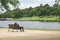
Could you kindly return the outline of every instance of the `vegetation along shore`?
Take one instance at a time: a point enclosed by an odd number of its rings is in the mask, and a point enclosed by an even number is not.
[[[54,18],[48,17],[26,17],[22,18],[9,18],[6,20],[11,21],[36,21],[47,22],[60,22],[60,18],[58,17],[52,17]]]

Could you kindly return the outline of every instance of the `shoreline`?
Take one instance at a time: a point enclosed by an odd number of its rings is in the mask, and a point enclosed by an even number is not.
[[[1,21],[35,21],[46,22],[60,22],[60,17],[38,17],[34,16],[36,17],[28,17],[16,18],[6,18],[6,20],[0,20]]]
[[[55,31],[60,32],[60,29],[52,29],[40,28],[24,28],[24,30],[37,30],[41,31],[39,30],[44,31]],[[8,29],[8,27],[0,27],[0,29]]]
[[[60,21],[53,21],[49,20],[51,21],[47,20],[49,21],[39,20],[0,20],[1,21],[33,21],[44,22],[60,22]]]

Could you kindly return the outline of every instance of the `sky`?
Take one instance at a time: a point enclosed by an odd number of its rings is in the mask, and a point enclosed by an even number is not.
[[[39,6],[41,5],[39,4],[44,4],[42,5],[49,4],[51,6],[53,6],[55,4],[55,0],[19,0],[19,1],[21,4],[19,6],[20,9],[26,9],[24,8],[34,7],[32,8]],[[13,6],[9,4],[10,5],[10,9],[13,10],[14,8],[15,7],[11,7]],[[5,12],[5,11],[4,10],[4,12]]]
[[[21,8],[19,9],[25,9],[26,8],[33,7],[33,8],[37,6],[40,6],[40,4],[44,4],[42,5],[49,4],[51,6],[53,6],[55,4],[55,0],[19,0],[20,4],[21,3],[19,7]]]

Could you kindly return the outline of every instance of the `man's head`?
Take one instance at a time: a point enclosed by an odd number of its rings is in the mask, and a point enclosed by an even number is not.
[[[17,24],[16,21],[15,24]]]

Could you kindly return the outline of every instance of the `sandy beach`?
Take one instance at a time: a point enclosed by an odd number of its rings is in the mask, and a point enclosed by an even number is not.
[[[36,30],[25,30],[25,32],[20,32],[18,29],[18,32],[10,32],[12,31],[8,32],[8,29],[4,28],[1,29],[0,27],[0,40],[60,40],[60,32],[54,31],[48,31]],[[15,30],[14,29],[14,31],[15,31]]]

